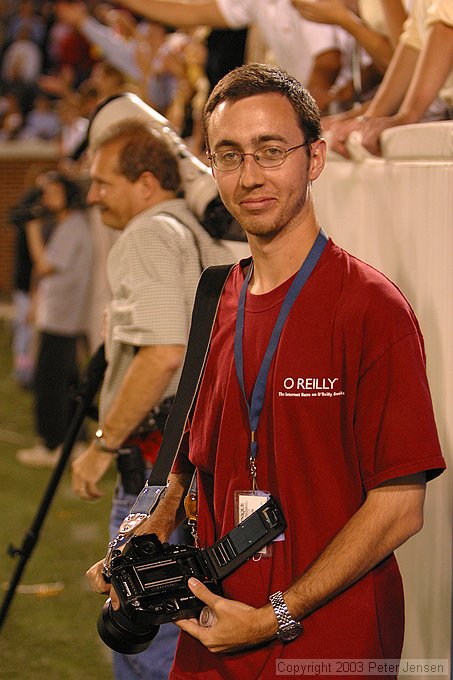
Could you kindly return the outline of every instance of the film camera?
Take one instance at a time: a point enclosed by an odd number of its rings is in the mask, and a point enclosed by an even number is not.
[[[113,553],[107,574],[120,600],[120,608],[115,612],[108,599],[99,617],[97,626],[100,637],[111,649],[124,654],[136,654],[146,649],[157,633],[160,624],[198,616],[205,604],[193,595],[186,583],[192,575],[214,592],[221,593],[220,581],[227,576],[285,530],[286,522],[276,501],[271,496],[266,503],[209,548],[203,549],[181,545],[162,544],[154,534],[132,537],[122,552]]]

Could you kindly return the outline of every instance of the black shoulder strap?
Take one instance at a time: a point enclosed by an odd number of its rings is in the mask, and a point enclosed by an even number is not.
[[[187,419],[194,403],[203,372],[220,297],[229,274],[234,265],[220,265],[207,268],[201,276],[196,293],[186,353],[183,367],[174,402],[167,420],[162,441],[157,458],[148,481],[149,486],[165,486],[169,474],[183,437]]]

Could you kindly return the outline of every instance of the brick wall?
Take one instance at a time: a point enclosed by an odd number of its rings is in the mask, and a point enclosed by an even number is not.
[[[8,223],[8,213],[10,208],[19,201],[25,190],[33,184],[33,179],[40,171],[56,168],[56,159],[53,147],[39,149],[32,147],[28,148],[21,144],[11,146],[3,142],[0,146],[0,296],[7,299],[12,289],[13,279],[15,228]]]

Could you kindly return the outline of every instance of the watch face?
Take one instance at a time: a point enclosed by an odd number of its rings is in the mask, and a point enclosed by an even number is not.
[[[302,626],[297,623],[292,623],[294,624],[289,624],[281,628],[278,635],[279,639],[285,642],[289,642],[297,638],[301,634],[302,630]]]

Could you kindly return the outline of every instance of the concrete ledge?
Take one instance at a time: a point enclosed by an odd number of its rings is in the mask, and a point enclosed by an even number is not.
[[[19,159],[57,159],[59,154],[58,144],[54,142],[39,140],[15,140],[13,141],[6,141],[0,142],[0,159],[6,160]]]

